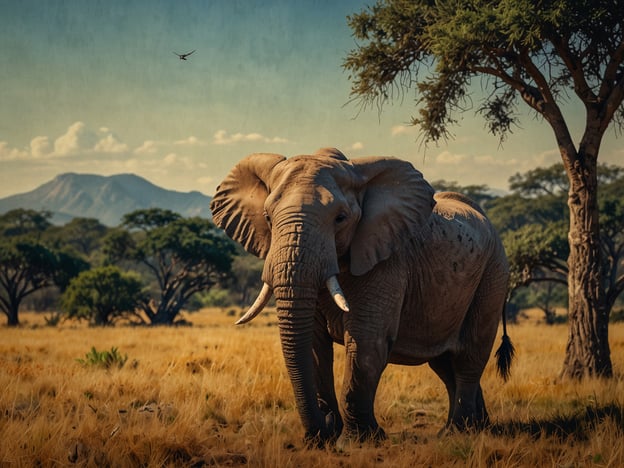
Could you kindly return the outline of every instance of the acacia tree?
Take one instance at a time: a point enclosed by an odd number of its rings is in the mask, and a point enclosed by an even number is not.
[[[355,37],[361,44],[346,57],[343,65],[351,74],[353,96],[365,105],[375,103],[380,106],[392,99],[395,89],[406,89],[415,84],[420,108],[412,123],[422,129],[425,141],[434,141],[448,137],[448,127],[456,122],[455,114],[465,108],[472,80],[480,76],[487,93],[478,108],[488,123],[489,130],[503,139],[517,121],[516,106],[520,101],[552,128],[569,183],[569,258],[569,335],[562,375],[578,379],[586,375],[613,376],[608,339],[608,316],[602,279],[599,235],[597,161],[602,138],[611,123],[620,131],[624,124],[624,0],[442,0],[434,2],[422,0],[380,0],[373,6],[348,18]],[[576,145],[562,106],[571,95],[577,98],[585,111],[585,126]]]
[[[178,214],[168,210],[153,208],[135,211],[124,216],[122,225],[126,229],[113,232],[105,240],[105,250],[110,259],[118,261],[128,259],[140,265],[153,279],[155,283],[153,294],[142,301],[141,307],[152,324],[172,324],[183,307],[195,293],[207,290],[229,277],[235,244],[209,221],[201,218],[183,218]]]
[[[88,263],[73,254],[49,247],[40,239],[51,225],[47,220],[51,215],[46,212],[18,209],[0,216],[0,309],[6,316],[8,326],[19,326],[19,308],[24,299],[35,292],[45,288],[55,286],[62,290],[68,285],[70,279],[89,267]]]

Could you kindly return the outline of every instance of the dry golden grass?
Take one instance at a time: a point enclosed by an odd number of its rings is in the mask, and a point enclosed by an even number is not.
[[[481,381],[494,427],[483,433],[436,436],[446,419],[447,399],[442,384],[427,366],[413,368],[390,366],[383,376],[377,399],[377,416],[390,438],[380,445],[349,446],[344,451],[306,449],[302,442],[303,431],[294,404],[291,387],[285,371],[273,316],[265,313],[250,326],[234,327],[234,317],[213,309],[188,316],[194,327],[143,327],[92,328],[68,323],[58,328],[44,328],[41,316],[23,313],[24,327],[0,331],[0,466],[18,466],[260,466],[361,467],[374,466],[624,466],[624,376],[624,324],[612,325],[610,340],[617,377],[609,381],[559,382],[557,378],[563,358],[568,327],[537,325],[533,319],[509,328],[518,353],[509,383],[504,384],[496,375],[492,361]],[[83,366],[78,362],[93,346],[102,351],[116,347],[129,358],[123,368],[108,370]],[[342,374],[340,358],[335,371]]]

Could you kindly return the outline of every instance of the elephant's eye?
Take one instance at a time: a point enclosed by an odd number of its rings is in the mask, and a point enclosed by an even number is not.
[[[271,218],[266,211],[263,213],[266,223],[267,221],[268,226],[271,227]]]
[[[344,213],[340,213],[335,219],[336,224],[338,224],[342,223],[347,219],[347,215]]]

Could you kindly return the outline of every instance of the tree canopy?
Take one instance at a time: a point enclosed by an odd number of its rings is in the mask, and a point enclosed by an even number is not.
[[[177,214],[168,210],[154,208],[145,210],[138,210],[124,216],[122,225],[124,229],[113,233],[106,239],[106,250],[111,259],[116,260],[128,259],[142,266],[154,280],[153,293],[141,303],[141,307],[151,323],[172,324],[182,308],[195,293],[209,289],[229,276],[235,248],[233,242],[228,238],[209,221],[201,218],[183,218]]]
[[[546,1],[514,0],[426,1],[386,0],[349,17],[349,22],[359,46],[345,58],[344,66],[352,75],[352,95],[366,105],[374,103],[381,106],[414,85],[418,89],[419,114],[411,120],[423,130],[425,139],[436,141],[448,137],[449,126],[457,123],[456,114],[470,107],[470,86],[474,77],[484,77],[488,91],[479,101],[478,109],[488,123],[489,131],[503,138],[518,121],[517,104],[521,100],[554,127],[566,127],[561,143],[574,146],[559,104],[572,90],[594,116],[598,116],[602,135],[613,118],[620,129],[624,123],[622,62],[624,58],[623,27],[624,3],[618,0],[558,0]]]
[[[19,308],[22,300],[37,291],[52,286],[57,286],[62,289],[66,287],[73,276],[88,268],[88,264],[80,258],[70,253],[49,247],[41,240],[42,234],[51,224],[47,221],[50,213],[19,209],[10,211],[0,217],[0,227],[4,233],[0,237],[0,309],[7,317],[7,322],[11,327],[19,324]]]

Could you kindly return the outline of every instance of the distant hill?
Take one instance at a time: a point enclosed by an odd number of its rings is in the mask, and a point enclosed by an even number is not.
[[[185,217],[198,216],[211,219],[210,204],[211,198],[196,191],[180,192],[163,189],[134,174],[124,174],[105,176],[86,174],[66,173],[57,176],[52,180],[29,192],[15,195],[0,199],[0,214],[19,208],[39,210],[47,210],[53,213],[52,223],[64,224],[75,217],[95,218],[107,226],[117,226],[124,215],[138,209],[155,208],[169,209]]]

